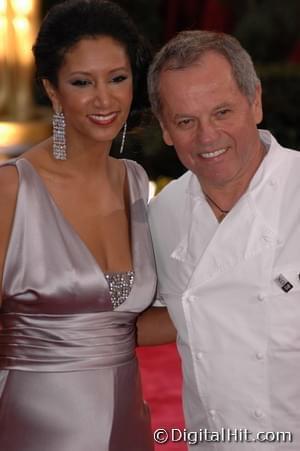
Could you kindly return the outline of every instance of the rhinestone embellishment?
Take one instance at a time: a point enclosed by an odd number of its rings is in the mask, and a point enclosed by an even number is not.
[[[67,158],[66,148],[65,133],[65,128],[66,124],[65,123],[64,114],[62,113],[54,113],[53,116],[53,155],[55,159],[60,160],[66,160]]]
[[[128,297],[132,288],[134,281],[134,274],[133,270],[128,272],[124,272],[106,273],[104,274],[108,284],[111,300],[114,309],[123,303]]]

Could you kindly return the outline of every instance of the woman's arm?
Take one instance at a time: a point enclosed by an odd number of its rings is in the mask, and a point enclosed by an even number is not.
[[[16,168],[12,166],[0,167],[0,304],[1,306],[2,278],[3,268],[8,245],[9,238],[12,226],[16,202],[18,186],[18,176]]]
[[[176,337],[177,333],[172,321],[169,315],[166,307],[151,307],[145,311],[138,317],[137,324],[137,342],[139,346],[150,346],[170,343],[176,341]]]

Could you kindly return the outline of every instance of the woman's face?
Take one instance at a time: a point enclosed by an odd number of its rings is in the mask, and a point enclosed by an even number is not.
[[[101,143],[108,149],[111,143],[125,123],[130,110],[133,94],[133,86],[131,66],[125,48],[117,41],[108,36],[101,36],[94,38],[86,38],[81,40],[65,54],[64,62],[58,73],[58,85],[56,89],[46,81],[45,86],[50,97],[55,111],[63,111],[65,116],[67,143],[78,146],[87,145],[93,145]]]

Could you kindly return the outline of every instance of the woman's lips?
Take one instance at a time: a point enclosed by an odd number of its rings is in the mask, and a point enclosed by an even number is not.
[[[117,116],[117,112],[111,112],[113,113],[105,114],[92,114],[88,115],[88,118],[94,123],[98,125],[103,125],[103,126],[112,124]]]

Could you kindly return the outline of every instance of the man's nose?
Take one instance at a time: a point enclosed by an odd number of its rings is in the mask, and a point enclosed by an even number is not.
[[[200,143],[205,145],[208,144],[215,142],[219,135],[218,129],[212,120],[206,120],[199,123],[197,132],[197,136]]]

